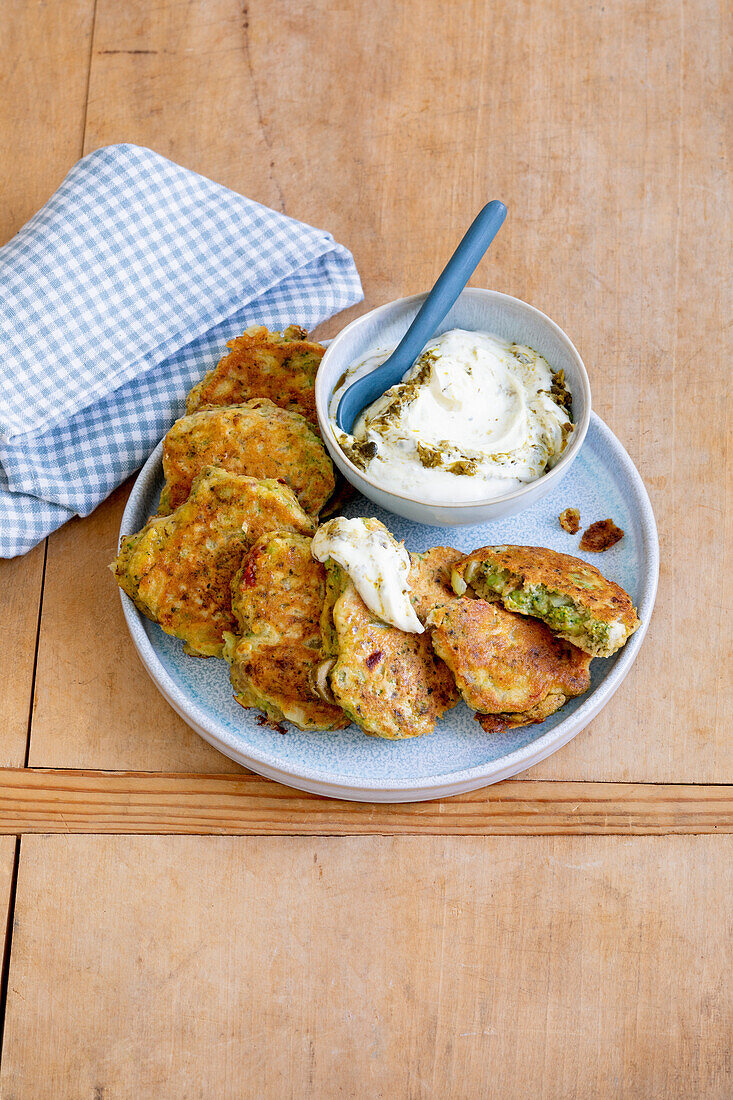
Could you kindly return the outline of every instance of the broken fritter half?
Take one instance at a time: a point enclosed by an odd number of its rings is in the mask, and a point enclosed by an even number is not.
[[[169,514],[187,498],[193,480],[204,466],[216,466],[231,472],[263,479],[272,478],[284,481],[295,493],[305,512],[317,514],[334,492],[335,482],[333,466],[321,440],[302,415],[279,407],[267,398],[255,398],[241,405],[205,408],[177,420],[165,437],[163,448],[163,467],[166,483],[161,496],[159,514]]]
[[[349,722],[341,708],[320,698],[311,687],[321,660],[320,618],[325,595],[325,568],[311,556],[311,539],[302,535],[278,532],[263,536],[252,546],[232,584],[232,609],[237,622],[237,635],[226,633],[224,655],[230,666],[230,677],[237,701],[244,707],[257,707],[272,721],[288,720],[302,730],[323,730],[345,727]]]
[[[594,567],[580,559],[545,548],[525,546],[499,546],[476,549],[452,567],[452,586],[459,596],[471,588],[477,596],[489,601],[500,601],[507,610],[540,619],[560,638],[565,639],[592,656],[608,657],[620,649],[640,624],[630,598],[618,584],[608,580]]]
[[[555,712],[570,698],[583,693],[590,685],[590,656],[569,643],[554,636],[543,623],[505,610],[500,604],[455,595],[450,586],[451,571],[464,555],[450,548],[438,547],[420,555],[413,555],[410,579],[416,611],[430,632],[434,649],[452,672],[462,697],[487,732],[540,722]]]
[[[388,739],[415,737],[432,732],[438,719],[458,701],[458,694],[450,672],[433,650],[428,634],[406,633],[382,621],[367,608],[346,572],[329,560],[326,566],[328,577],[322,620],[324,664],[320,674],[320,690],[332,697],[353,721],[369,734]]]
[[[223,655],[223,632],[237,630],[231,607],[231,580],[240,568],[245,551],[263,534],[280,529],[301,534],[313,534],[313,520],[304,512],[291,489],[275,480],[261,480],[206,466],[193,482],[188,498],[170,516],[152,517],[140,532],[122,538],[118,559],[111,566],[118,583],[145,616],[159,624],[165,632],[183,640],[186,653],[202,657]]]
[[[313,425],[317,425],[314,390],[316,373],[325,350],[321,344],[307,340],[307,330],[293,324],[281,333],[262,326],[253,326],[227,344],[231,351],[189,392],[185,410],[190,414],[207,405],[239,405],[255,397],[266,397],[278,406],[301,414]]]

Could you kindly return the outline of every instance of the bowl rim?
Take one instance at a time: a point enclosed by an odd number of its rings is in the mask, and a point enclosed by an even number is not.
[[[342,338],[373,316],[396,306],[422,302],[427,296],[428,291],[410,295],[384,303],[355,318],[330,340],[318,369],[315,384],[315,404],[320,430],[334,460],[345,465],[349,471],[348,479],[352,482],[352,475],[357,479],[356,488],[361,490],[360,484],[367,484],[381,494],[419,506],[461,511],[483,508],[495,504],[511,503],[536,490],[540,483],[549,485],[564,474],[577,456],[582,446],[589,427],[592,407],[590,381],[583,359],[571,339],[559,325],[538,308],[523,300],[503,292],[481,287],[466,287],[459,296],[474,294],[519,304],[547,325],[568,347],[579,369],[585,400],[584,414],[574,433],[570,446],[555,465],[538,478],[505,495],[465,501],[426,501],[397,490],[386,488],[357,467],[342,450],[335,435],[328,413],[328,407],[334,391],[326,392],[324,366],[333,350]]]

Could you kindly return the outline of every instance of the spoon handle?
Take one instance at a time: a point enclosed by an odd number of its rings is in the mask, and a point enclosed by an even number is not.
[[[507,213],[506,206],[497,199],[486,205],[479,213],[464,236],[397,347],[382,365],[353,382],[342,394],[336,414],[337,425],[344,432],[350,433],[359,413],[404,376],[453,305],[503,223]]]
[[[505,220],[507,209],[502,201],[494,200],[483,207],[469,228],[434,285],[404,336],[390,358],[404,362],[408,366],[415,360],[425,344],[434,334],[462,291]]]

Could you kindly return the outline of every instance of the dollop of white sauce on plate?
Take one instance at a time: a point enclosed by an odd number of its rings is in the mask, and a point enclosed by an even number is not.
[[[349,371],[333,395],[330,411],[336,437],[346,454],[383,487],[426,502],[443,503],[499,498],[538,478],[560,458],[573,430],[567,410],[552,397],[554,373],[547,361],[532,349],[487,333],[453,329],[431,340],[401,382],[386,392],[359,416],[351,436],[335,427],[335,413],[341,394],[350,383],[383,362],[391,352],[379,352]]]
[[[423,628],[410,601],[409,587],[410,557],[403,544],[397,542],[379,521],[372,519],[337,517],[326,522],[317,529],[312,541],[312,555],[317,561],[324,562],[330,558],[343,568],[349,575],[366,606],[383,621],[409,633],[423,633]]]

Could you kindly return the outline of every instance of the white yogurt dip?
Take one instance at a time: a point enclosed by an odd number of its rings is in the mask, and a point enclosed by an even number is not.
[[[317,561],[324,562],[330,558],[341,566],[349,575],[366,606],[383,621],[409,633],[423,633],[423,628],[411,604],[409,594],[410,557],[402,544],[397,542],[382,524],[374,519],[335,517],[318,528],[312,540],[312,554]]]
[[[429,503],[450,503],[499,498],[538,478],[558,461],[574,431],[568,411],[571,401],[561,372],[554,372],[548,362],[532,349],[487,333],[453,329],[431,340],[399,384],[390,389],[360,415],[350,436],[336,427],[335,414],[341,394],[350,383],[386,360],[391,351],[380,351],[346,373],[333,396],[329,410],[336,437],[347,456],[382,487]]]

